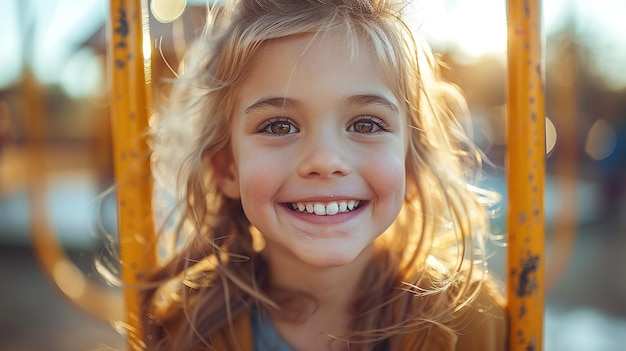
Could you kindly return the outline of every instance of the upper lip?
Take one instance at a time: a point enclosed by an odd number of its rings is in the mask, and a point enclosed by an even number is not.
[[[348,201],[352,200],[357,201],[364,201],[364,199],[358,197],[346,195],[325,195],[323,196],[316,196],[304,197],[293,200],[284,201],[284,203],[324,203],[344,201]]]

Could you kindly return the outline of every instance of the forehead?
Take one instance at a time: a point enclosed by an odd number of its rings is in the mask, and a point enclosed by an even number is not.
[[[394,99],[388,79],[379,60],[370,44],[364,39],[335,30],[327,32],[310,33],[269,40],[263,43],[253,57],[238,95],[239,101],[260,95],[294,96],[305,99],[315,96],[329,99],[334,96],[369,93],[376,93]]]

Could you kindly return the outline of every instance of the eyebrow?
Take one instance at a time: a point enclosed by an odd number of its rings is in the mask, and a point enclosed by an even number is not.
[[[270,97],[266,98],[262,98],[255,102],[249,106],[244,110],[244,114],[247,115],[251,114],[256,111],[264,109],[272,109],[270,108],[279,109],[285,109],[297,105],[296,101],[290,98],[284,97]]]
[[[249,115],[259,110],[268,109],[285,109],[293,107],[299,104],[298,100],[286,97],[268,97],[266,98],[261,98],[249,106],[244,111],[244,115]],[[360,94],[358,95],[350,96],[345,101],[347,105],[379,105],[396,113],[400,112],[398,106],[390,100],[378,94]]]
[[[349,105],[353,104],[364,105],[381,105],[381,106],[391,110],[396,113],[398,113],[399,109],[397,105],[390,100],[380,95],[376,94],[360,94],[362,95],[357,95],[349,97],[346,101]]]

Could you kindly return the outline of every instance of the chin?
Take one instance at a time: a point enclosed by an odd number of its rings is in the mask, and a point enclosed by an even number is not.
[[[361,261],[370,257],[371,250],[368,247],[361,250],[343,250],[335,245],[334,250],[329,250],[327,246],[320,250],[309,250],[299,253],[295,253],[299,260],[311,266],[319,268],[330,268],[348,266],[358,261]]]
[[[340,257],[335,256],[331,257],[300,258],[303,262],[311,266],[319,268],[331,268],[347,266],[355,260],[353,258],[342,256]]]

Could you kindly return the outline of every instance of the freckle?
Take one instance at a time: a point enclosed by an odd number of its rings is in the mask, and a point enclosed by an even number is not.
[[[526,214],[523,212],[518,215],[518,223],[525,223],[526,221]]]
[[[533,173],[529,173],[528,175],[528,179],[531,183],[534,179],[534,175]]]

